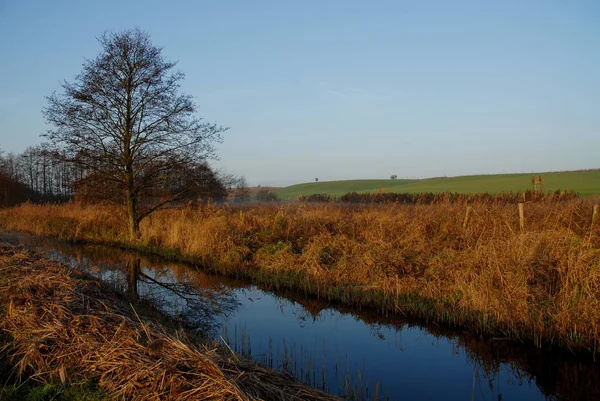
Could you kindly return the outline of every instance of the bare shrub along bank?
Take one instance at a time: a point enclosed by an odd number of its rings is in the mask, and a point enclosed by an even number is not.
[[[59,206],[39,206],[28,204],[0,211],[0,222],[5,228],[59,237],[70,240],[106,243],[147,249],[180,259],[192,261],[226,274],[252,278],[275,286],[296,288],[318,296],[355,305],[370,305],[382,310],[464,327],[478,333],[586,351],[595,351],[599,340],[600,304],[600,217],[591,225],[593,200],[576,199],[558,202],[549,198],[538,202],[525,204],[522,228],[516,204],[471,202],[469,214],[465,204],[448,202],[432,205],[392,205],[341,207],[334,204],[241,207],[207,206],[159,211],[142,222],[140,242],[133,243],[129,240],[123,211],[114,207],[71,204]]]

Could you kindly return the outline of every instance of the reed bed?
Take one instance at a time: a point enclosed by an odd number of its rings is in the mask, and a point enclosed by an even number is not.
[[[13,373],[17,379],[26,379],[43,384],[59,382],[73,385],[92,382],[116,399],[142,400],[333,400],[337,398],[313,389],[292,379],[286,375],[263,368],[223,348],[207,345],[197,346],[184,332],[142,319],[132,307],[124,302],[124,298],[110,292],[98,282],[89,279],[55,262],[43,259],[22,248],[0,244],[0,295],[1,311],[0,328],[4,333],[5,340],[0,354],[13,368]]]
[[[600,312],[600,217],[591,225],[593,200],[575,199],[557,201],[549,197],[538,202],[526,203],[522,228],[516,203],[473,203],[467,219],[467,204],[454,202],[431,205],[380,204],[376,205],[270,205],[239,207],[207,205],[160,211],[142,222],[140,241],[129,241],[123,212],[116,207],[71,204],[39,206],[28,204],[0,211],[0,223],[6,228],[74,240],[131,246],[194,262],[225,274],[250,278],[272,286],[298,289],[317,296],[359,306],[370,305],[381,310],[467,328],[473,332],[517,340],[594,352],[598,349]]]

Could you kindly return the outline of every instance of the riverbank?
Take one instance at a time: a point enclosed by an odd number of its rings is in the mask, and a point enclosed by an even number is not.
[[[262,368],[231,352],[215,345],[199,345],[196,337],[177,328],[156,322],[156,316],[150,316],[131,305],[126,297],[112,292],[101,284],[54,261],[42,258],[28,250],[19,246],[0,244],[0,328],[4,334],[2,340],[3,366],[9,367],[14,382],[26,381],[47,388],[82,388],[92,392],[97,399],[164,400],[293,400],[333,400],[337,398],[307,387],[286,375]],[[12,388],[2,390],[7,398]]]
[[[0,224],[6,228],[75,241],[100,243],[140,249],[199,264],[225,274],[247,278],[276,287],[294,288],[316,296],[341,301],[355,306],[370,305],[381,310],[466,328],[475,333],[586,352],[596,352],[599,338],[600,304],[600,219],[590,226],[593,200],[575,200],[564,202],[549,201],[525,205],[524,224],[522,228],[517,205],[472,204],[468,215],[465,205],[454,204],[405,206],[389,205],[350,208],[331,205],[299,205],[243,207],[209,206],[160,211],[142,222],[140,241],[130,242],[122,212],[116,207],[71,204],[59,206],[26,205],[0,211]]]

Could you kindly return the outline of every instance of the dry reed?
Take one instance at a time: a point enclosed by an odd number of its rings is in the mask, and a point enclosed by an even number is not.
[[[117,207],[70,204],[59,206],[39,206],[28,204],[0,211],[0,222],[5,228],[64,238],[69,240],[116,244],[147,249],[180,259],[192,261],[226,274],[251,278],[278,287],[287,287],[350,304],[371,305],[386,310],[468,328],[475,332],[533,342],[538,346],[544,343],[581,350],[596,351],[599,338],[600,301],[600,219],[590,226],[593,200],[554,201],[550,199],[525,205],[525,228],[520,229],[517,204],[472,203],[469,218],[465,221],[466,204],[341,206],[337,205],[280,205],[245,207],[215,206],[211,205],[159,211],[142,222],[140,242],[129,242],[123,213]]]
[[[94,382],[116,399],[138,400],[333,400],[337,398],[312,389],[283,374],[262,368],[232,353],[215,346],[196,346],[183,331],[172,329],[139,317],[133,308],[124,304],[123,299],[104,288],[101,284],[55,262],[43,259],[22,248],[0,244],[0,301],[3,306],[0,328],[8,339],[4,345],[1,354],[13,368],[14,375],[42,383],[61,382],[71,384]]]

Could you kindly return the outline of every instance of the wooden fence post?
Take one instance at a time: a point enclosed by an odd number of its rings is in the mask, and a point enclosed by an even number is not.
[[[520,227],[521,231],[523,231],[525,227],[524,214],[524,203],[518,203],[519,217]]]
[[[599,213],[599,204],[594,204],[593,208],[591,221],[590,230],[588,241],[591,241],[592,239],[593,234],[594,230],[594,224],[597,217]]]
[[[472,207],[471,205],[467,205],[466,212],[463,223],[463,230],[465,230],[467,226],[471,211]]]

